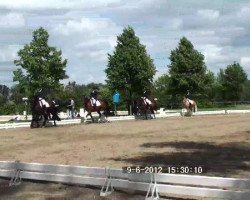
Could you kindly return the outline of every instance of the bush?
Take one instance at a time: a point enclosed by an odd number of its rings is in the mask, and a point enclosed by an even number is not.
[[[3,104],[0,108],[0,114],[3,115],[9,115],[14,114],[12,115],[16,114],[16,107],[15,103],[9,102],[5,104]]]

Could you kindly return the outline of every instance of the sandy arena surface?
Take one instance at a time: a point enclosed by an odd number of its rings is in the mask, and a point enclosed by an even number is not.
[[[55,164],[63,164],[106,167],[107,166],[119,168],[119,167],[133,165],[201,165],[208,171],[203,175],[250,178],[250,115],[244,115],[202,116],[188,117],[168,118],[153,120],[124,121],[101,124],[95,124],[67,126],[37,129],[21,128],[16,129],[0,130],[0,160],[19,160],[23,162],[33,162]]]

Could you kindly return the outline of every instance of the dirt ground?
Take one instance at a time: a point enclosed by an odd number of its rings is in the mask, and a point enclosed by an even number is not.
[[[0,130],[0,160],[19,160],[22,162],[32,162],[56,164],[64,164],[88,166],[113,167],[119,168],[123,166],[138,165],[177,165],[202,166],[207,172],[202,175],[214,176],[250,178],[250,114],[243,115],[226,115],[167,118],[154,120],[144,120],[111,122],[113,123],[66,126],[38,129],[20,128],[16,129]]]

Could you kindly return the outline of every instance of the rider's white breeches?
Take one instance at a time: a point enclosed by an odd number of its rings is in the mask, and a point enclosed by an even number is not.
[[[50,107],[49,103],[47,102],[43,99],[40,101],[42,104],[42,106],[44,106],[48,108],[49,107]]]
[[[95,100],[92,96],[91,100],[93,104],[96,104],[96,98]]]

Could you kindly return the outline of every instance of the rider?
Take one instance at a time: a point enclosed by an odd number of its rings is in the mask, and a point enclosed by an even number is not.
[[[49,103],[47,102],[45,96],[44,96],[40,98],[39,97],[39,101],[41,101],[43,107],[47,108],[50,107]]]
[[[49,103],[45,100],[45,96],[43,90],[41,89],[36,93],[35,98],[37,98],[41,107],[45,108],[50,107]]]
[[[186,97],[190,105],[192,104],[192,96],[190,91],[188,89],[186,94],[185,97],[185,99]]]
[[[190,91],[188,89],[187,92],[185,96],[188,100],[192,100],[192,96]]]
[[[54,107],[59,107],[59,106],[56,102],[55,97],[54,99],[53,97],[51,102]]]
[[[146,105],[151,105],[152,103],[149,99],[149,93],[146,89],[143,93],[143,99]]]
[[[93,89],[90,94],[90,99],[92,103],[94,108],[96,108],[96,105],[98,93],[97,90]]]

